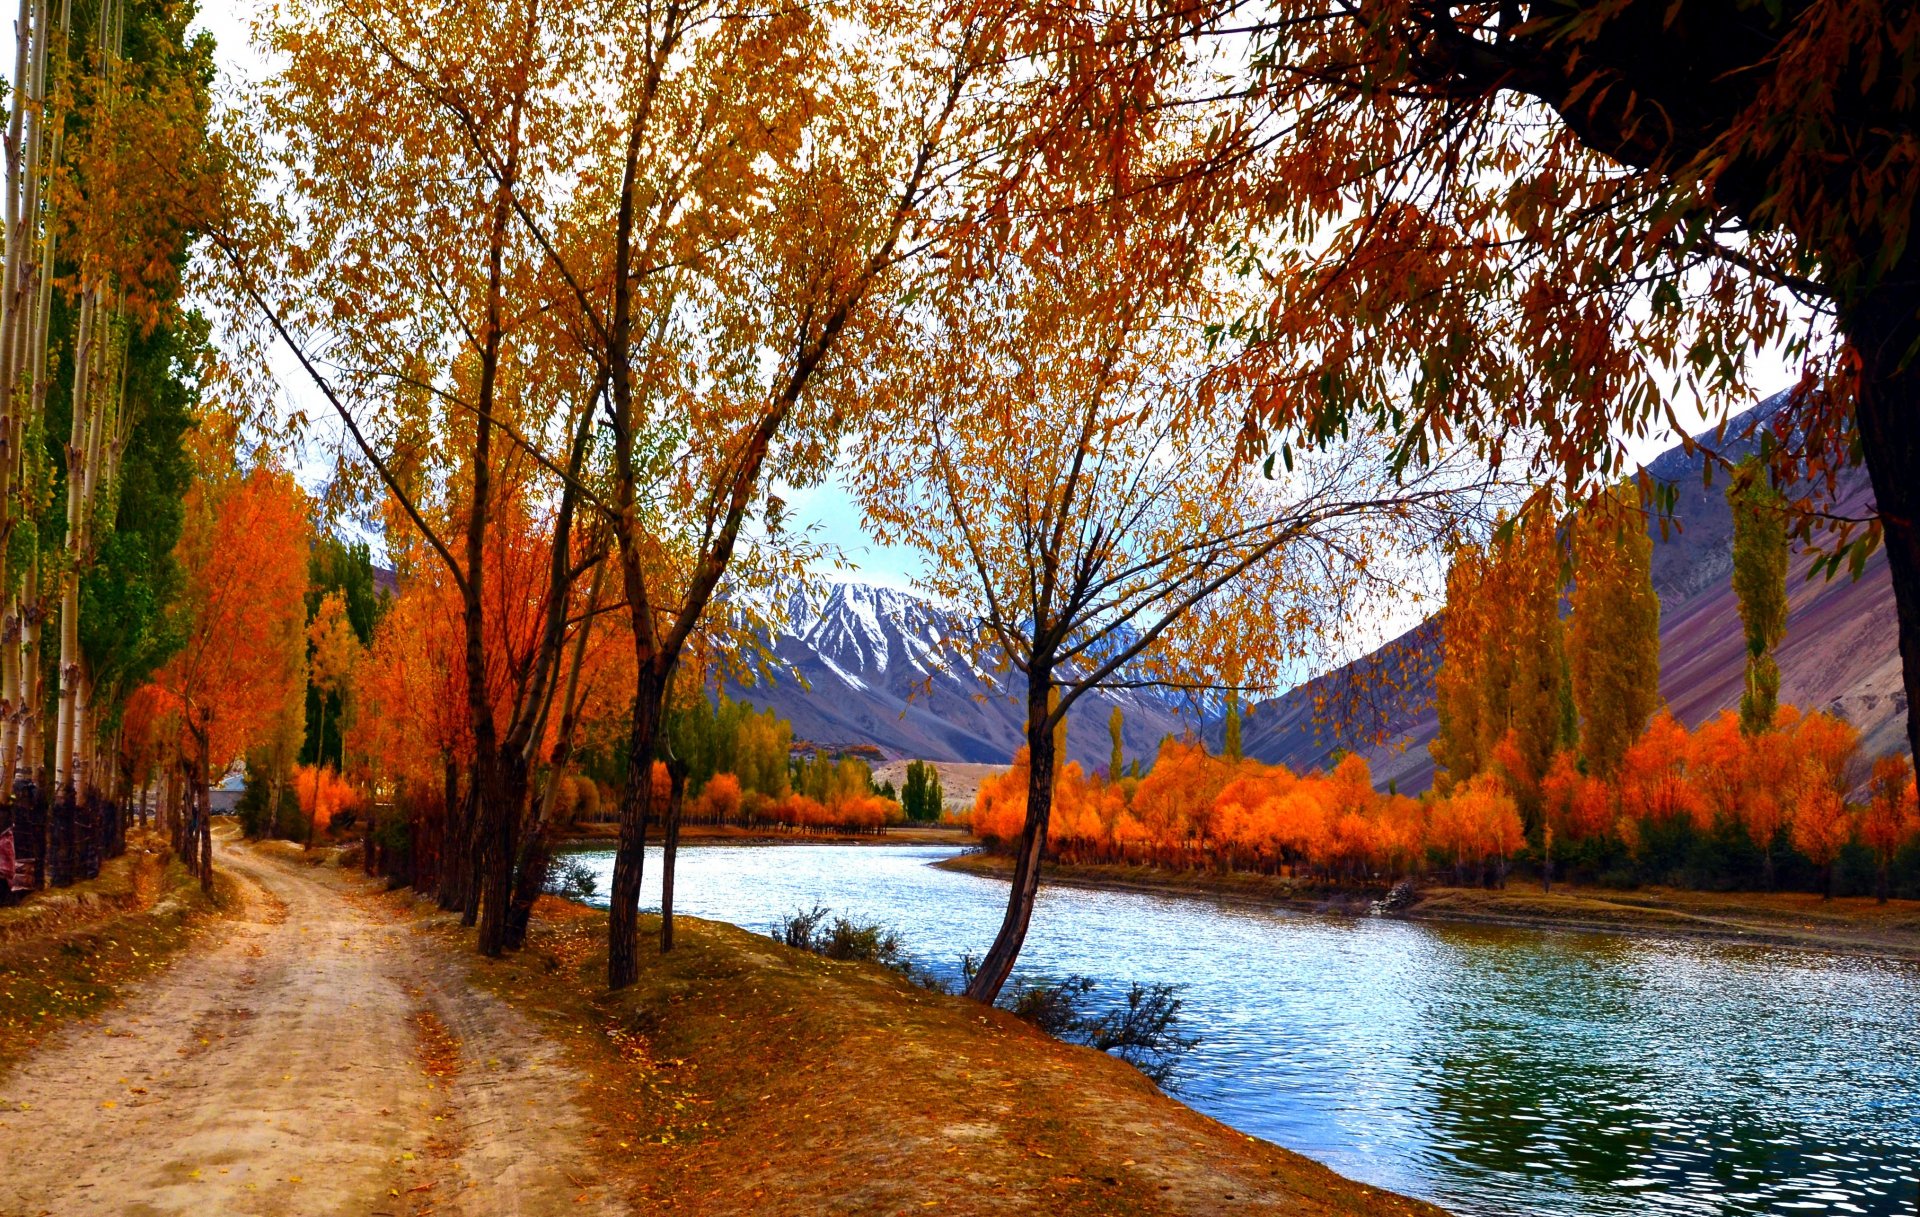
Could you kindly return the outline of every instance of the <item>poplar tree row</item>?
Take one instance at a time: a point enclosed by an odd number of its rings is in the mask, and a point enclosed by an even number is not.
[[[14,885],[88,875],[120,842],[129,775],[114,761],[126,699],[180,643],[165,614],[179,584],[172,553],[180,533],[190,468],[180,443],[197,396],[194,375],[205,325],[180,307],[181,277],[191,236],[213,211],[218,185],[205,142],[212,45],[188,38],[189,9],[166,0],[22,0],[16,17],[12,91],[5,117],[5,233],[0,266],[0,788],[21,866]]]

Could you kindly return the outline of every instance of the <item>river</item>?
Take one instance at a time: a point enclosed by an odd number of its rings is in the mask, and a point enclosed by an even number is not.
[[[1594,1217],[1651,1214],[1920,1214],[1920,964],[1803,950],[1567,932],[1317,916],[1190,897],[1052,887],[1042,889],[1018,975],[1088,974],[1116,997],[1134,980],[1183,984],[1185,1030],[1203,1037],[1174,1078],[1177,1097],[1227,1124],[1317,1159],[1346,1175],[1477,1217]],[[1005,906],[1005,883],[930,867],[954,849],[922,846],[722,845],[682,848],[677,889],[680,911],[765,931],[778,916],[817,904],[895,929],[917,964],[952,977],[964,952],[984,952]],[[648,857],[644,906],[658,907],[658,852]],[[603,900],[612,866],[610,853],[579,855],[597,871]]]

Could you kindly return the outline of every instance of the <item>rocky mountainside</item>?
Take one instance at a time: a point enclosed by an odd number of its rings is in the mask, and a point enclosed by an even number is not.
[[[980,665],[948,640],[960,632],[942,608],[910,593],[848,581],[789,597],[786,626],[775,640],[773,678],[729,695],[775,711],[793,723],[795,739],[831,747],[871,743],[890,757],[1004,764],[1023,741],[1024,682],[1020,675]],[[1128,757],[1151,758],[1163,736],[1188,731],[1193,719],[1180,698],[1146,691],[1089,694],[1069,714],[1068,754],[1087,768],[1105,767],[1111,754],[1107,722],[1113,706],[1121,706],[1125,714],[1124,740]]]
[[[1673,522],[1664,535],[1654,526],[1653,580],[1662,602],[1662,693],[1675,715],[1691,727],[1738,703],[1743,681],[1744,640],[1730,583],[1732,526],[1723,477],[1702,486],[1704,458],[1676,446],[1649,464],[1649,471],[1679,491]],[[1860,579],[1805,580],[1811,557],[1797,552],[1790,567],[1788,632],[1777,656],[1782,675],[1781,701],[1838,711],[1860,728],[1868,754],[1904,748],[1906,703],[1901,685],[1892,596],[1883,553],[1875,553]],[[1248,716],[1244,737],[1248,754],[1297,767],[1319,767],[1340,742],[1317,722],[1316,701],[1342,705],[1355,699],[1391,733],[1388,745],[1359,748],[1373,763],[1376,780],[1414,794],[1432,783],[1432,763],[1426,747],[1437,729],[1431,691],[1440,638],[1437,622],[1430,620],[1368,658],[1257,707]],[[1872,497],[1863,468],[1844,478],[1837,503],[1851,515],[1871,512]],[[1732,442],[1749,417],[1778,408],[1776,397],[1730,424],[1726,449],[1738,457],[1746,448]],[[1401,677],[1396,683],[1373,680],[1386,667]],[[1397,693],[1368,693],[1387,682],[1404,686]]]

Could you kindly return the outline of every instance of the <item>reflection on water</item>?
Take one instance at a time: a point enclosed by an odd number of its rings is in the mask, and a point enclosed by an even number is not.
[[[1226,1123],[1319,1159],[1345,1174],[1471,1214],[1920,1214],[1920,965],[1780,949],[1509,929],[1324,918],[1181,897],[1044,888],[1021,964],[1033,976],[1087,973],[1116,995],[1132,980],[1184,983],[1190,1028],[1204,1037],[1177,1078],[1180,1098]],[[952,976],[963,953],[985,949],[1004,909],[1005,884],[927,866],[952,850],[900,846],[719,846],[682,848],[677,900],[682,911],[763,930],[777,916],[816,903],[897,929],[917,963]],[[584,854],[606,891],[612,856]],[[646,901],[657,905],[657,856],[649,859]]]

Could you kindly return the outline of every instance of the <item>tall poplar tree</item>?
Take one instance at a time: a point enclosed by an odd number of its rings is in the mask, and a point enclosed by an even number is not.
[[[1757,457],[1750,457],[1739,465],[1726,493],[1733,517],[1732,581],[1745,634],[1746,654],[1745,683],[1740,705],[1740,728],[1745,735],[1755,735],[1771,728],[1778,702],[1780,673],[1773,655],[1784,636],[1788,613],[1786,579],[1789,553],[1786,500],[1771,483],[1767,470]]]
[[[1573,527],[1573,611],[1569,644],[1573,696],[1580,723],[1580,747],[1590,774],[1611,778],[1629,746],[1641,735],[1660,702],[1660,603],[1651,581],[1651,543],[1635,490],[1623,484],[1596,498],[1576,516]]]
[[[1535,509],[1519,519],[1485,548],[1465,547],[1456,552],[1449,575],[1441,669],[1436,678],[1436,706],[1440,727],[1430,747],[1445,791],[1492,766],[1498,748],[1511,745],[1506,779],[1524,805],[1533,803],[1531,791],[1547,771],[1553,752],[1563,739],[1566,671],[1564,632],[1560,616],[1562,553],[1555,521],[1547,511]]]

